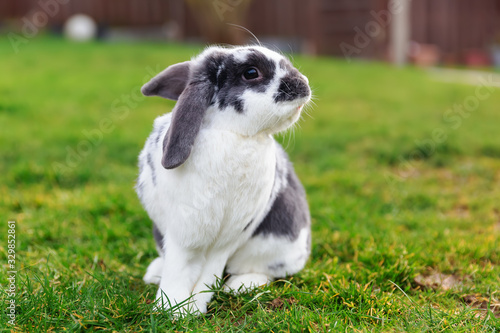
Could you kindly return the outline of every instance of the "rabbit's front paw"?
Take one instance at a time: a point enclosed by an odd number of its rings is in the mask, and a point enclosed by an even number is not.
[[[232,275],[228,280],[225,285],[225,291],[231,291],[236,293],[240,293],[245,292],[263,285],[267,285],[271,280],[268,276],[264,274],[254,273],[244,274]]]
[[[153,260],[149,266],[148,265],[147,271],[143,278],[144,282],[148,284],[154,284],[159,285],[161,279],[161,275],[163,266],[163,258],[161,257],[157,257],[157,258]]]

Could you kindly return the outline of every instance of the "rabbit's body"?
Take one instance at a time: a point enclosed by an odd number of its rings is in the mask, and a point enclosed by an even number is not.
[[[159,306],[166,309],[193,296],[193,305],[183,305],[181,311],[205,311],[212,294],[205,291],[220,278],[224,270],[232,275],[225,285],[231,289],[248,288],[264,284],[275,278],[298,272],[304,266],[310,251],[310,218],[304,191],[285,152],[271,134],[286,129],[299,118],[302,107],[311,97],[306,79],[280,55],[261,47],[248,47],[225,49],[212,47],[191,61],[171,66],[143,87],[143,93],[179,100],[172,113],[161,116],[155,120],[154,129],[139,157],[140,172],[136,189],[142,203],[154,223],[154,235],[160,256],[151,263],[144,278],[146,282],[159,284],[157,299],[162,302]]]
[[[201,128],[189,159],[180,167],[167,171],[161,166],[162,146],[157,140],[158,134],[163,138],[170,124],[171,113],[158,118],[155,122],[155,130],[147,141],[146,146],[140,156],[141,171],[138,180],[141,201],[159,230],[166,230],[176,237],[176,242],[189,249],[205,251],[210,248],[227,248],[232,253],[244,240],[248,239],[257,225],[246,227],[253,220],[261,220],[272,190],[275,168],[275,159],[276,151],[274,139],[267,135],[263,135],[249,139],[228,131]]]

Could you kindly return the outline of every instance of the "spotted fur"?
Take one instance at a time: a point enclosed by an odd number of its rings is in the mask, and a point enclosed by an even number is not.
[[[178,101],[173,111],[156,119],[153,131],[139,157],[140,171],[136,187],[139,198],[153,222],[153,234],[160,256],[151,263],[144,277],[145,282],[160,284],[157,295],[158,307],[164,310],[191,297],[192,302],[181,307],[178,312],[205,312],[212,294],[206,291],[225,270],[232,275],[225,284],[228,289],[250,288],[299,271],[304,266],[310,252],[310,217],[304,189],[300,183],[286,154],[271,135],[288,128],[299,119],[303,105],[311,99],[308,80],[282,55],[259,46],[228,48],[210,47],[193,59],[169,67],[143,86],[142,91],[147,96],[160,96]],[[246,75],[249,70],[258,76]]]

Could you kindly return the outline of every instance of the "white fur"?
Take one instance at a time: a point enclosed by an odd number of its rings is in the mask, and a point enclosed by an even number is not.
[[[272,193],[276,166],[276,143],[271,135],[288,127],[300,117],[300,106],[307,102],[307,98],[277,105],[272,98],[285,71],[279,70],[266,94],[246,90],[242,97],[251,112],[239,113],[227,109],[222,112],[214,107],[208,109],[188,159],[179,167],[167,170],[162,167],[163,141],[171,121],[171,114],[160,116],[155,120],[154,129],[139,157],[142,168],[138,180],[142,187],[140,199],[150,217],[165,237],[161,255],[151,263],[144,278],[145,282],[159,284],[157,298],[164,309],[184,301],[192,296],[191,303],[184,305],[178,312],[205,312],[212,293],[204,292],[220,278],[226,265],[229,272],[234,274],[228,284],[229,289],[249,288],[264,284],[277,277],[295,273],[303,267],[307,258],[309,232],[306,227],[295,241],[271,236],[251,236],[270,209],[270,199],[277,194]],[[192,60],[198,62],[215,49],[221,52],[235,52],[239,59],[246,59],[245,48],[228,49],[220,48],[211,48]],[[255,47],[278,63],[282,56],[265,48]],[[280,270],[278,266],[282,262],[291,263],[286,270]],[[272,269],[268,263],[278,264],[277,269]],[[277,179],[284,187],[287,179]],[[153,167],[156,175],[153,181]]]
[[[143,278],[144,281],[149,284],[156,284],[158,285],[161,279],[162,268],[163,266],[163,258],[161,257],[157,257],[159,258],[154,259],[148,267],[147,271]]]
[[[161,143],[155,148],[155,133],[150,137],[140,157],[145,167],[138,179],[144,184],[142,201],[151,218],[160,230],[165,231],[164,258],[157,258],[150,266],[143,280],[149,283],[160,283],[160,288],[157,297],[164,299],[165,305],[170,303],[161,295],[161,291],[165,292],[170,302],[177,303],[185,300],[193,292],[201,292],[214,283],[221,274],[228,259],[241,245],[249,239],[258,223],[254,223],[243,233],[245,227],[253,218],[257,221],[262,220],[271,192],[274,178],[276,149],[274,140],[266,133],[249,138],[231,132],[203,128],[198,135],[189,159],[180,167],[170,170],[163,169],[161,165]],[[194,296],[196,309],[202,312],[206,312],[206,304],[210,299],[210,293],[202,293]],[[164,128],[160,138],[165,136],[171,116],[168,114],[155,120],[155,128]],[[151,171],[147,162],[147,155],[151,151],[156,169],[156,186],[153,185]]]
[[[250,290],[267,284],[271,281],[269,276],[265,274],[255,273],[248,273],[239,275],[233,274],[228,280],[225,285],[225,291],[231,291],[236,293],[245,292]]]
[[[291,241],[286,238],[269,235],[265,236],[259,235],[251,238],[230,258],[227,264],[227,271],[233,275],[240,275],[249,272],[266,272],[268,276],[272,278],[281,277],[296,273],[304,267],[308,257],[308,244],[310,235],[308,228],[303,228],[296,240]]]

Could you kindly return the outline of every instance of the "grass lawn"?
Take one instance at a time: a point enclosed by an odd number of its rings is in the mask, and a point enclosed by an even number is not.
[[[301,273],[244,295],[225,294],[217,286],[206,316],[177,319],[152,311],[156,287],[141,282],[147,266],[156,255],[150,221],[132,189],[137,175],[137,157],[157,115],[170,111],[175,103],[158,98],[139,98],[138,90],[144,82],[169,64],[184,61],[201,50],[200,46],[149,44],[73,44],[51,38],[33,39],[15,54],[6,38],[0,38],[0,197],[2,273],[0,277],[2,304],[7,304],[7,222],[15,219],[17,264],[16,327],[9,326],[5,310],[1,313],[0,330],[26,332],[105,330],[123,332],[184,330],[259,332],[388,331],[425,331],[500,332],[500,103],[500,90],[435,81],[424,71],[416,69],[395,69],[383,63],[348,63],[341,60],[295,56],[293,61],[309,78],[315,94],[315,105],[295,132],[280,136],[308,193],[313,223],[313,241],[311,259]],[[428,281],[440,273],[443,284]]]

